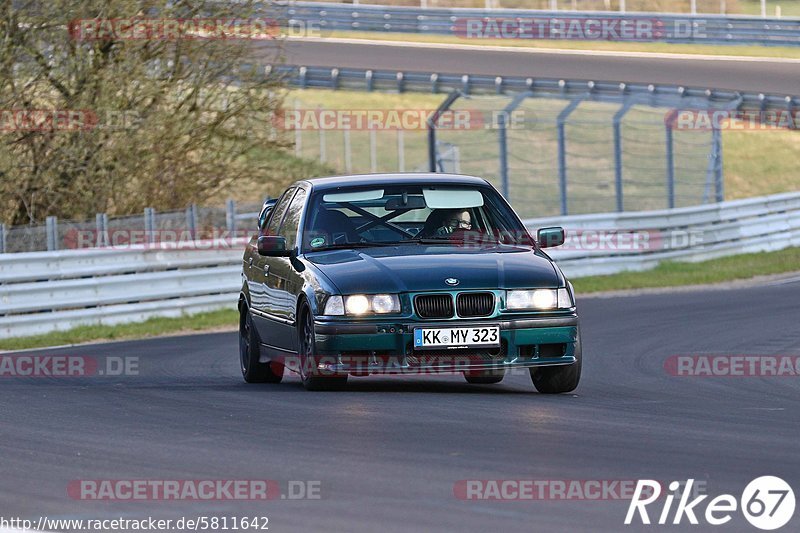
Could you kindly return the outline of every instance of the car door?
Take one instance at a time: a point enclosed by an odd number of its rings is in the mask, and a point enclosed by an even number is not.
[[[272,345],[276,342],[274,335],[274,322],[269,315],[268,306],[268,274],[274,258],[261,256],[257,252],[251,255],[253,261],[250,265],[248,281],[248,287],[250,295],[254,324],[263,344]],[[260,235],[278,235],[281,224],[296,191],[296,188],[289,188],[281,197],[273,209],[271,214],[266,223],[260,230]]]
[[[296,351],[296,310],[297,300],[303,284],[303,278],[297,268],[299,264],[296,257],[276,257],[270,259],[266,287],[266,313],[274,322],[274,331],[275,347],[292,352]],[[306,202],[307,194],[304,189],[298,189],[286,212],[278,234],[286,239],[287,250],[294,250],[298,246],[300,226]]]

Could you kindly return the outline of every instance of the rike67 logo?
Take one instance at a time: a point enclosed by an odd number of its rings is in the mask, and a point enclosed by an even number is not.
[[[690,500],[694,479],[688,479],[685,484],[674,480],[668,487],[670,492],[662,499],[662,485],[656,480],[638,480],[624,523],[630,525],[639,521],[643,524],[681,524],[684,517],[691,525],[699,525],[701,520],[710,525],[722,525],[731,521],[739,509],[751,525],[761,530],[775,530],[787,524],[793,516],[796,502],[793,490],[783,479],[773,476],[762,476],[751,481],[744,489],[739,499],[730,494],[722,494],[704,503],[708,495],[699,495]],[[657,502],[650,510],[658,512],[651,518],[647,507]],[[673,510],[673,504],[677,498],[678,502]]]

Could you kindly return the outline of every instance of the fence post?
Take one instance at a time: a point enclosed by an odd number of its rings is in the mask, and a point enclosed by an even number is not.
[[[96,221],[96,238],[94,243],[96,247],[108,247],[108,227],[107,229],[108,219],[106,213],[97,213],[95,223]]]
[[[436,124],[443,113],[447,111],[456,100],[464,94],[458,91],[452,91],[447,97],[439,106],[434,113],[429,116],[426,122],[428,130],[428,145],[429,167],[429,172],[437,172],[437,152],[436,129]]]
[[[667,185],[668,208],[673,209],[675,206],[675,187],[674,164],[673,128],[669,121],[665,128],[666,137],[665,141],[666,153],[666,163]]]
[[[234,199],[228,199],[226,202],[226,226],[228,231],[231,235],[232,239],[236,231],[236,203]]]
[[[0,253],[6,253],[6,241],[7,229],[5,224],[4,223],[0,223]]]
[[[46,219],[46,229],[47,251],[58,251],[57,232],[57,216],[47,216]]]
[[[148,207],[144,209],[144,219],[145,233],[147,237],[147,242],[150,244],[154,244],[156,240],[155,229],[155,208]]]
[[[615,175],[616,210],[620,212],[624,211],[623,182],[622,148],[621,129],[621,122],[624,116],[633,104],[633,100],[628,98],[627,102],[616,112],[613,118],[613,131],[614,153]]]
[[[405,172],[405,152],[404,133],[404,129],[397,129],[397,144],[398,166],[398,172]]]
[[[714,178],[715,180],[715,190],[716,202],[720,202],[724,201],[724,189],[723,166],[723,158],[721,132],[720,128],[714,128],[713,131],[715,158]]]
[[[345,169],[347,173],[352,173],[352,152],[351,135],[351,131],[349,127],[344,129],[343,133],[344,147],[344,151]]]
[[[370,168],[372,173],[377,173],[377,131],[371,128],[369,131],[370,157]]]
[[[295,143],[295,157],[302,157],[302,129],[299,123],[301,119],[299,111],[299,103],[295,98],[294,103],[295,119],[296,119],[294,131]]]
[[[561,214],[563,216],[568,215],[567,174],[566,151],[566,145],[565,124],[568,117],[589,94],[574,98],[559,114],[557,118],[558,151],[559,179]]]
[[[193,240],[197,240],[197,227],[198,223],[197,218],[197,209],[196,204],[191,204],[186,211],[186,220],[187,228]]]
[[[512,101],[497,115],[500,166],[501,188],[502,194],[507,200],[510,199],[510,182],[508,164],[508,144],[507,135],[508,119],[511,115],[525,99],[533,95],[532,91],[526,91],[515,96]]]
[[[319,142],[319,159],[321,163],[327,163],[326,137],[324,128],[318,128]]]

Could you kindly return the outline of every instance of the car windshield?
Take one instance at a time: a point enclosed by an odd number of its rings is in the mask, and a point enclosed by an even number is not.
[[[319,191],[312,196],[305,222],[303,251],[308,252],[329,249],[403,244],[440,244],[467,243],[474,246],[496,246],[500,244],[532,245],[529,234],[516,216],[494,190],[489,187],[461,186],[406,186],[341,187],[333,191]]]

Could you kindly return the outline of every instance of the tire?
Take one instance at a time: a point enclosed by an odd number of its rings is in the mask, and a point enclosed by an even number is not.
[[[533,368],[529,369],[532,382],[538,392],[546,394],[555,394],[571,392],[578,386],[581,376],[582,358],[581,335],[579,327],[575,345],[575,352],[576,362],[571,365]]]
[[[299,374],[304,388],[310,391],[325,391],[340,390],[346,387],[348,375],[316,375],[315,335],[313,315],[308,307],[304,307],[299,315],[301,318],[298,324],[298,345],[300,364]]]
[[[467,382],[471,384],[496,384],[501,382],[505,376],[505,369],[501,370],[492,370],[477,372],[472,374],[464,373],[464,377]]]
[[[279,383],[283,379],[284,366],[273,362],[259,363],[260,351],[260,341],[253,325],[252,319],[247,306],[243,305],[240,315],[239,343],[240,359],[240,367],[244,380],[248,383]]]

